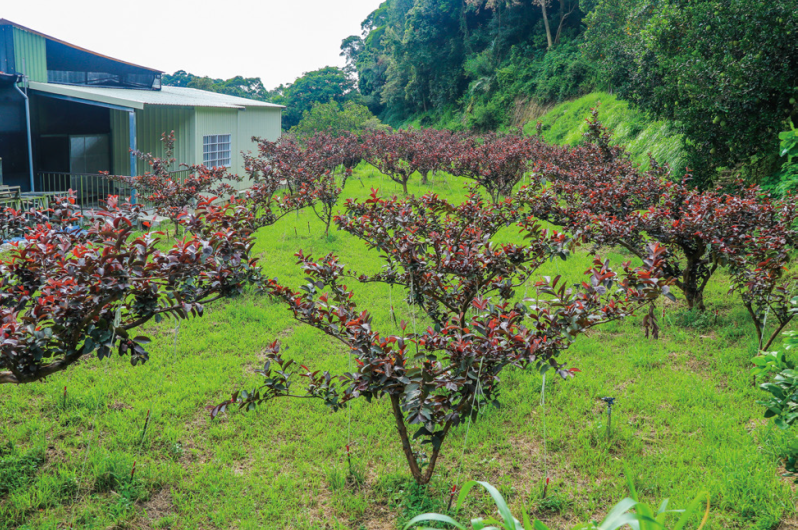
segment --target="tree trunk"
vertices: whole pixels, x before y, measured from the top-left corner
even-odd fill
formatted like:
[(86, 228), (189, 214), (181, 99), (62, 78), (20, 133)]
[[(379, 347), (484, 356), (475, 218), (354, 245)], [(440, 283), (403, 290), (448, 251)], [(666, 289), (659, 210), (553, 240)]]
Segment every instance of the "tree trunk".
[(696, 309), (703, 312), (706, 308), (704, 304), (703, 293), (703, 287), (707, 282), (700, 282), (699, 273), (701, 266), (701, 257), (703, 254), (703, 248), (693, 252), (684, 248), (687, 261), (682, 277), (682, 285), (679, 285), (683, 292), (687, 301), (689, 310)]
[(688, 304), (688, 310), (697, 309), (702, 312), (706, 310), (705, 303), (704, 305), (703, 291), (692, 289), (686, 286), (683, 291), (685, 295), (686, 300)]
[(408, 194), (407, 181), (406, 179), (401, 182), (405, 196), (409, 195)]
[[(761, 351), (767, 351), (775, 340), (780, 335), (783, 330), (792, 319), (792, 316), (790, 319), (784, 322), (781, 322), (777, 329), (772, 333), (767, 343), (762, 346)], [(763, 331), (763, 337), (764, 335), (764, 329)], [(762, 339), (759, 340), (762, 342)]]
[(446, 437), (451, 426), (451, 422), (447, 422), (443, 429), (441, 443), (436, 450), (434, 448), (425, 472), (422, 472), (412, 448), (409, 436), (404, 422), (404, 418), (400, 404), (400, 399), (398, 395), (390, 394), (392, 408), (400, 437), (402, 443), (402, 447), (412, 475), (418, 485), (425, 485), (429, 483), (434, 472), (442, 443)]
[(399, 396), (391, 393), (390, 397), (392, 408), (400, 438), (402, 443), (402, 447), (412, 475), (418, 484), (421, 484), (424, 477), (420, 469), (411, 445), (410, 441), (404, 421), (404, 417), (400, 405)]
[(565, 20), (575, 9), (575, 4), (567, 13), (565, 10), (565, 0), (560, 0), (560, 19), (558, 25), (557, 31), (554, 38), (554, 44), (558, 44), (560, 40), (561, 35)]
[(428, 182), (428, 172), (421, 172), (421, 183), (422, 185), (426, 185)]
[(541, 5), (543, 19), (546, 33), (548, 45), (548, 50), (553, 46), (553, 42), (546, 8), (546, 4), (548, 0), (540, 0), (540, 7)]

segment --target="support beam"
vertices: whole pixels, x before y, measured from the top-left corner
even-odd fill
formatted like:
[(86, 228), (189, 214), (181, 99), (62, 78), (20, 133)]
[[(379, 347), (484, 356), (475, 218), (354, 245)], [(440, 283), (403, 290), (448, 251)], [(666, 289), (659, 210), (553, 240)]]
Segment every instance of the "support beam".
[[(129, 110), (129, 131), (130, 165), (130, 176), (136, 176), (136, 167), (137, 159), (135, 152), (137, 148), (136, 135), (136, 115), (134, 110)], [(134, 205), (136, 202), (136, 189), (131, 189), (131, 201)]]

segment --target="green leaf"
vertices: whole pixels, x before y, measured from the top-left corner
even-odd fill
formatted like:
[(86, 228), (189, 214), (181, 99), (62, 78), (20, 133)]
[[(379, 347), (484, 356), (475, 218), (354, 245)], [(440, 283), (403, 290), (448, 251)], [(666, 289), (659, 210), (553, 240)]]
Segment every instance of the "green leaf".
[(622, 520), (622, 517), (631, 509), (637, 505), (637, 501), (630, 498), (625, 498), (614, 506), (599, 527), (599, 530), (612, 530), (620, 527), (627, 523), (625, 523), (618, 525), (618, 521)]
[[(692, 515), (696, 513), (700, 506), (704, 501), (709, 502), (709, 494), (706, 490), (699, 493), (684, 512), (677, 523), (673, 528), (673, 530), (682, 530), (685, 526)], [(703, 526), (703, 522), (699, 529)]]
[(415, 517), (408, 522), (404, 527), (405, 530), (409, 529), (415, 525), (422, 522), (434, 521), (446, 523), (452, 525), (461, 530), (466, 530), (466, 527), (456, 521), (450, 517), (442, 514), (427, 513)]
[(458, 498), (457, 509), (460, 508), (467, 494), (474, 486), (479, 485), (483, 487), (492, 497), (497, 508), (504, 521), (504, 527), (508, 530), (515, 530), (515, 520), (510, 510), (502, 496), (496, 488), (486, 482), (480, 481), (470, 481), (464, 485)]

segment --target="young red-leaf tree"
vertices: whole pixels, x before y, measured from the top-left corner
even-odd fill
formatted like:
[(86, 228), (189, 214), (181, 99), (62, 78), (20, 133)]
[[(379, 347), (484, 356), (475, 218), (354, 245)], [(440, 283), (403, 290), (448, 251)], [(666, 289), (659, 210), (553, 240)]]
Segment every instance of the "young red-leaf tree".
[(248, 174), (253, 182), (252, 188), (247, 192), (245, 200), (253, 210), (259, 226), (271, 225), (289, 212), (308, 207), (325, 225), (325, 235), (329, 235), (329, 229), (338, 199), (351, 173), (351, 166), (359, 162), (363, 149), (359, 139), (353, 135), (334, 136), (321, 132), (307, 139), (304, 149), (288, 137), (275, 142), (259, 140), (259, 156), (244, 154)]
[(84, 356), (94, 353), (101, 359), (110, 356), (115, 349), (121, 355), (129, 354), (133, 365), (148, 360), (147, 337), (133, 335), (135, 330), (151, 320), (158, 321), (168, 316), (184, 319), (192, 315), (201, 317), (205, 305), (220, 298), (238, 293), (246, 283), (259, 280), (259, 270), (250, 255), (253, 242), (249, 227), (249, 212), (243, 208), (214, 206), (208, 201), (201, 202), (187, 222), (193, 234), (166, 250), (158, 250), (161, 233), (136, 234), (134, 220), (141, 212), (141, 206), (117, 203), (117, 197), (109, 197), (106, 206), (96, 213), (93, 223), (84, 229), (74, 225), (80, 215), (74, 211), (74, 195), (56, 199), (56, 207), (42, 214), (59, 220), (37, 225), (26, 232), (26, 245), (17, 244), (0, 259), (0, 319), (2, 334), (0, 349), (0, 383), (30, 383), (66, 369)]
[(485, 135), (481, 140), (460, 143), (460, 148), (451, 165), (451, 171), (453, 175), (473, 180), (489, 194), (495, 204), (503, 197), (508, 197), (530, 168), (530, 161), (537, 145), (541, 143), (539, 139), (527, 137), (520, 134), (500, 134), (491, 133)]
[[(443, 325), (454, 317), (464, 318), (474, 299), (496, 296), (503, 300), (511, 299), (516, 291), (543, 262), (554, 255), (565, 259), (578, 242), (564, 234), (543, 229), (534, 219), (525, 217), (512, 200), (486, 204), (478, 193), (471, 194), (460, 205), (454, 205), (434, 194), (428, 194), (420, 198), (382, 198), (373, 190), (366, 201), (348, 200), (345, 204), (345, 213), (335, 219), (340, 228), (364, 242), (370, 250), (377, 250), (385, 264), (381, 273), (356, 278), (362, 282), (377, 282), (404, 287), (408, 294), (408, 303), (424, 311), (436, 324)], [(515, 224), (522, 230), (524, 244), (497, 244), (490, 241), (500, 230)]]
[(163, 133), (161, 141), (165, 143), (165, 158), (157, 157), (150, 153), (132, 152), (151, 168), (142, 176), (107, 176), (110, 180), (125, 184), (135, 191), (141, 199), (153, 205), (156, 213), (171, 220), (177, 230), (179, 218), (185, 214), (208, 196), (220, 197), (229, 196), (235, 189), (231, 183), (241, 181), (241, 177), (229, 173), (225, 167), (207, 167), (203, 165), (182, 165), (178, 167), (188, 170), (188, 176), (175, 178), (176, 160), (173, 156), (175, 140), (174, 131), (167, 135)]
[[(500, 395), (500, 372), (505, 368), (553, 370), (565, 379), (574, 374), (559, 357), (579, 334), (596, 325), (627, 315), (667, 291), (667, 283), (661, 280), (660, 249), (655, 247), (645, 269), (632, 270), (627, 263), (621, 277), (598, 258), (582, 286), (568, 287), (560, 277), (538, 281), (533, 288), (540, 294), (528, 304), (512, 300), (512, 290), (548, 257), (566, 252), (573, 242), (558, 233), (543, 230), (530, 220), (521, 220), (520, 229), (529, 241), (523, 245), (494, 245), (486, 236), (515, 216), (510, 205), (484, 206), (477, 196), (458, 208), (433, 196), (405, 201), (379, 199), (374, 193), (366, 206), (347, 202), (348, 214), (337, 220), (343, 229), (359, 235), (351, 226), (361, 221), (369, 225), (361, 237), (372, 247), (376, 238), (391, 245), (379, 249), (388, 254), (386, 270), (372, 277), (359, 277), (359, 281), (376, 281), (408, 286), (412, 302), (431, 315), (433, 324), (421, 330), (411, 329), (402, 321), (400, 334), (381, 333), (373, 328), (371, 313), (358, 307), (345, 281), (352, 278), (332, 254), (319, 261), (298, 252), (299, 261), (310, 281), (297, 291), (273, 281), (268, 282), (268, 293), (288, 306), (298, 321), (310, 325), (342, 343), (359, 367), (354, 372), (335, 375), (298, 365), (281, 355), (279, 343), (272, 343), (263, 369), (264, 385), (249, 391), (241, 391), (211, 410), (212, 417), (234, 405), (248, 410), (279, 397), (318, 398), (335, 412), (357, 398), (389, 398), (392, 416), (412, 476), (421, 485), (430, 481), (445, 440), (450, 431), (470, 418), (475, 421), (480, 409), (497, 402)], [(427, 455), (414, 446), (416, 440), (429, 446)]]
[[(755, 327), (760, 349), (768, 350), (778, 336), (796, 315), (792, 300), (798, 291), (798, 270), (790, 267), (790, 255), (798, 245), (798, 204), (791, 195), (781, 201), (771, 202), (769, 197), (764, 196), (760, 207), (750, 214), (758, 216), (755, 231), (737, 230), (733, 237), (719, 238), (716, 243), (730, 271), (732, 280), (730, 292), (738, 291)], [(767, 332), (768, 322), (774, 325), (771, 332)]]
[(309, 188), (303, 190), (302, 193), (308, 193), (313, 198), (309, 201), (311, 210), (314, 214), (325, 226), (325, 237), (329, 236), (330, 225), (335, 214), (335, 209), (346, 182), (347, 176), (351, 174), (351, 170), (345, 169), (339, 181), (336, 178), (334, 172), (328, 171), (318, 174)]
[(415, 155), (417, 146), (413, 140), (413, 133), (404, 130), (389, 132), (380, 131), (365, 135), (363, 139), (365, 148), (364, 159), (391, 180), (401, 185), (405, 195), (408, 195), (407, 184), (412, 174), (418, 170), (417, 161)]
[(359, 137), (353, 134), (345, 134), (334, 136), (327, 133), (317, 133), (306, 141), (305, 156), (306, 161), (312, 161), (317, 168), (313, 173), (310, 184), (300, 192), (309, 196), (308, 202), (313, 213), (325, 226), (325, 236), (329, 235), (330, 224), (336, 212), (335, 208), (348, 179), (352, 174), (352, 168), (360, 162), (364, 153), (364, 147)]
[(588, 239), (598, 245), (621, 246), (641, 259), (645, 257), (649, 242), (656, 241), (669, 250), (664, 257), (663, 271), (684, 294), (689, 308), (705, 309), (704, 291), (710, 279), (722, 264), (721, 247), (735, 242), (739, 234), (752, 234), (771, 229), (782, 222), (775, 216), (766, 215), (771, 209), (770, 201), (756, 186), (731, 193), (719, 189), (700, 191), (689, 185), (689, 176), (680, 183), (670, 181), (667, 166), (658, 166), (654, 160), (650, 170), (644, 172), (632, 163), (623, 148), (609, 144), (609, 136), (594, 116), (589, 122), (588, 142), (575, 148), (546, 147), (540, 151), (534, 169), (536, 184), (525, 189), (520, 195), (534, 216), (571, 230), (582, 230)]
[(243, 153), (246, 171), (252, 185), (244, 194), (243, 201), (253, 214), (254, 229), (272, 225), (290, 213), (312, 205), (315, 201), (315, 189), (320, 177), (325, 171), (322, 157), (314, 155), (310, 155), (290, 137), (283, 137), (275, 142), (253, 137), (258, 146), (257, 154)]
[(429, 179), (429, 175), (437, 173), (438, 171), (450, 169), (453, 156), (451, 152), (460, 145), (457, 141), (457, 137), (450, 131), (427, 128), (425, 129), (411, 129), (406, 132), (412, 145), (413, 164), (421, 176), (421, 184), (426, 185)]
[(362, 161), (365, 153), (365, 148), (363, 140), (360, 136), (349, 132), (345, 132), (335, 135), (325, 132), (318, 132), (306, 140), (305, 147), (305, 153), (313, 153), (320, 157), (323, 167), (331, 172), (352, 170)]

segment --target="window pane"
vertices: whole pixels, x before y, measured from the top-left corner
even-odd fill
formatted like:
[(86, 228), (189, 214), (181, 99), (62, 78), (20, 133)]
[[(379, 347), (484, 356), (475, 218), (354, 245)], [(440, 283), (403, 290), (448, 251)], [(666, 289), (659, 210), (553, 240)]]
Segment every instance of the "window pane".
[(85, 151), (85, 137), (70, 137), (70, 157), (81, 157)]

